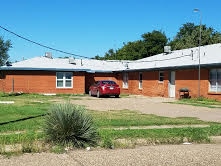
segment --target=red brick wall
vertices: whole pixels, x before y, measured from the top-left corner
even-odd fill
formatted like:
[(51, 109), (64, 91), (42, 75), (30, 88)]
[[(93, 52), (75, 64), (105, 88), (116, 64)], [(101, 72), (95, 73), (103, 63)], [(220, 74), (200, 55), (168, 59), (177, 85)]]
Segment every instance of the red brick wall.
[(8, 71), (4, 79), (1, 80), (0, 85), (0, 90), (6, 92), (10, 92), (14, 91), (15, 92), (34, 93), (72, 93), (81, 94), (85, 93), (85, 85), (84, 87), (85, 81), (85, 74), (83, 73), (77, 72), (73, 72), (73, 88), (56, 88), (56, 72), (48, 71)]
[[(56, 88), (56, 72), (46, 71), (8, 71), (8, 72), (0, 76), (0, 91), (9, 92), (13, 92), (11, 91), (17, 92), (21, 91), (27, 93), (67, 93), (82, 94), (86, 92), (88, 93), (89, 86), (95, 82), (95, 81), (104, 79), (109, 80), (114, 80), (120, 85), (121, 89), (121, 94), (133, 94), (149, 96), (157, 96), (168, 97), (168, 76), (170, 71), (164, 71), (164, 82), (158, 82), (159, 76), (159, 71), (142, 71), (143, 79), (143, 88), (139, 90), (139, 72), (128, 72), (128, 88), (123, 88), (123, 73), (93, 73), (73, 72), (73, 88)], [(186, 70), (179, 70), (175, 71), (175, 76), (176, 98), (180, 98), (179, 89), (185, 87), (190, 88), (190, 97), (198, 97), (198, 69), (188, 69)], [(217, 94), (209, 93), (209, 69), (201, 69), (201, 79), (200, 83), (201, 87), (200, 91), (200, 95), (209, 98), (221, 100), (221, 93)], [(14, 81), (14, 88), (13, 85), (13, 79)]]
[[(175, 81), (176, 87), (176, 98), (179, 98), (179, 90), (180, 88), (184, 88), (184, 87), (189, 89), (191, 91), (190, 94), (191, 97), (197, 97), (198, 95), (198, 70), (197, 70), (191, 69), (193, 70), (180, 70), (176, 71), (176, 83)], [(205, 69), (203, 72), (201, 69), (201, 72), (204, 73), (200, 75), (206, 74)], [(202, 93), (203, 95), (203, 90)], [(202, 80), (201, 82), (203, 82)], [(205, 76), (204, 77), (205, 79)], [(205, 92), (205, 89), (204, 90)]]
[(161, 96), (168, 97), (168, 76), (167, 72), (164, 72), (164, 80), (165, 81), (161, 82), (158, 81), (159, 77), (159, 71), (149, 71), (151, 72), (144, 71), (146, 72), (142, 72), (143, 80), (142, 85), (142, 89), (139, 89), (139, 73), (141, 72), (129, 72), (128, 75), (129, 80), (128, 81), (128, 88), (123, 88), (122, 86), (123, 74), (121, 74), (121, 78), (120, 76), (121, 81), (120, 85), (122, 90), (121, 91), (122, 93), (131, 94), (141, 95), (152, 96)]
[[(183, 87), (188, 87), (190, 90), (190, 96), (194, 98), (198, 97), (198, 91), (199, 93), (198, 86), (198, 71), (197, 69), (195, 69), (190, 70), (182, 70), (176, 71), (176, 98), (179, 98), (179, 94), (178, 90)], [(210, 93), (209, 90), (209, 69), (201, 69), (200, 78), (200, 96), (202, 96), (206, 98), (221, 100), (221, 93)]]
[[(151, 96), (156, 97), (154, 96), (168, 97), (168, 91), (169, 75), (170, 71), (164, 71), (164, 80), (165, 81), (161, 82), (158, 81), (159, 77), (159, 71), (144, 71), (146, 72), (142, 72), (143, 76), (143, 88), (139, 90), (139, 81), (138, 83), (139, 77), (139, 72), (129, 72), (128, 75), (129, 79), (128, 84), (128, 88), (122, 88), (123, 76), (123, 74), (120, 74), (119, 80), (119, 84), (121, 87), (121, 92), (127, 94), (135, 94), (140, 95)], [(190, 96), (193, 98), (198, 97), (198, 71), (199, 70), (195, 69), (187, 70), (179, 70), (175, 71), (175, 88), (176, 98), (180, 97), (179, 89), (185, 87), (190, 89)], [(209, 93), (209, 69), (201, 69), (201, 73), (200, 84), (201, 88), (200, 91), (200, 95), (204, 97), (214, 99), (221, 100), (221, 93), (217, 94), (211, 93)]]

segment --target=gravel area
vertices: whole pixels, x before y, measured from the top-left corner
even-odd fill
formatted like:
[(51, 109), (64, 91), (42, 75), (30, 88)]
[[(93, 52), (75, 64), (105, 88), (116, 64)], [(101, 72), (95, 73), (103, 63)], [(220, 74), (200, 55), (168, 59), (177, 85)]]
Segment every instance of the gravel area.
[[(137, 147), (133, 149), (116, 149), (112, 150), (100, 149), (91, 149), (90, 151), (84, 150), (75, 150), (62, 154), (46, 153), (24, 154), (20, 156), (15, 156), (8, 158), (0, 155), (0, 166), (11, 166), (15, 165), (22, 166), (65, 166), (114, 166), (112, 165), (121, 166), (187, 166), (221, 166), (221, 143), (219, 144), (201, 144), (179, 145), (161, 145)], [(139, 111), (143, 113), (152, 114), (169, 117), (196, 117), (202, 120), (208, 121), (221, 122), (221, 110), (208, 108), (174, 104), (164, 103), (175, 99), (163, 98), (153, 98), (141, 96), (133, 96), (126, 98), (101, 98), (99, 99), (95, 97), (83, 97), (79, 100), (71, 100), (72, 103), (84, 105), (89, 109), (102, 111), (126, 109)]]
[(105, 150), (90, 150), (92, 151), (80, 150), (72, 151), (65, 154), (42, 153), (38, 154), (25, 154), (21, 156), (16, 156), (9, 158), (0, 157), (0, 166), (11, 166), (15, 165), (22, 166), (82, 166), (144, 166), (221, 166), (221, 144), (217, 145), (211, 144), (194, 144), (192, 145), (171, 145), (149, 146), (138, 147), (134, 149), (127, 149)]

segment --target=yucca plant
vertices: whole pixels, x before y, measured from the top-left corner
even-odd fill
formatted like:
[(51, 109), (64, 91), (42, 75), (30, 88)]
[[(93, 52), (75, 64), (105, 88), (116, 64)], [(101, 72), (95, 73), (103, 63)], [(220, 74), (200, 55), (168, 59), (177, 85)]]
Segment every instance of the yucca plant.
[(45, 122), (44, 129), (46, 136), (47, 140), (52, 142), (64, 145), (70, 145), (70, 144), (74, 147), (81, 147), (92, 146), (96, 145), (98, 137), (97, 130), (94, 125), (93, 121), (92, 116), (86, 113), (86, 111), (85, 107), (77, 105), (74, 105), (68, 102), (69, 103), (57, 104), (53, 105), (49, 111), (48, 115), (45, 118)]

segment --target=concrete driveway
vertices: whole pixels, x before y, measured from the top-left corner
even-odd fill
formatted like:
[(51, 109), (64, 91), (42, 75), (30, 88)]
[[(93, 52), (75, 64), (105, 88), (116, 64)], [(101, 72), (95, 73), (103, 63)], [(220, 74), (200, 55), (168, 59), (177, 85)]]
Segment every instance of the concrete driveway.
[(195, 117), (205, 121), (221, 122), (221, 109), (219, 108), (211, 108), (201, 107), (186, 105), (177, 104), (165, 103), (168, 102), (172, 102), (176, 100), (174, 99), (168, 98), (154, 97), (136, 96), (132, 95), (132, 96), (120, 98), (100, 98), (92, 97), (86, 96), (88, 97), (82, 97), (81, 100), (71, 100), (71, 102), (76, 104), (85, 105), (88, 109), (95, 110), (103, 111), (114, 110), (121, 110), (126, 109), (131, 110), (135, 110), (148, 114), (154, 114), (159, 116), (172, 117)]

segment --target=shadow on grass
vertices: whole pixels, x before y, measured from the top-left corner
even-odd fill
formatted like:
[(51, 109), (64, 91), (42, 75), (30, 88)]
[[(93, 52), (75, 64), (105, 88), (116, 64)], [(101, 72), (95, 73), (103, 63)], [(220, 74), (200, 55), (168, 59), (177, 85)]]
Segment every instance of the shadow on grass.
[(23, 118), (10, 121), (6, 122), (2, 122), (1, 121), (0, 126), (3, 125), (16, 122), (23, 121), (35, 118), (45, 116), (48, 114), (39, 114), (41, 115), (31, 116)]

